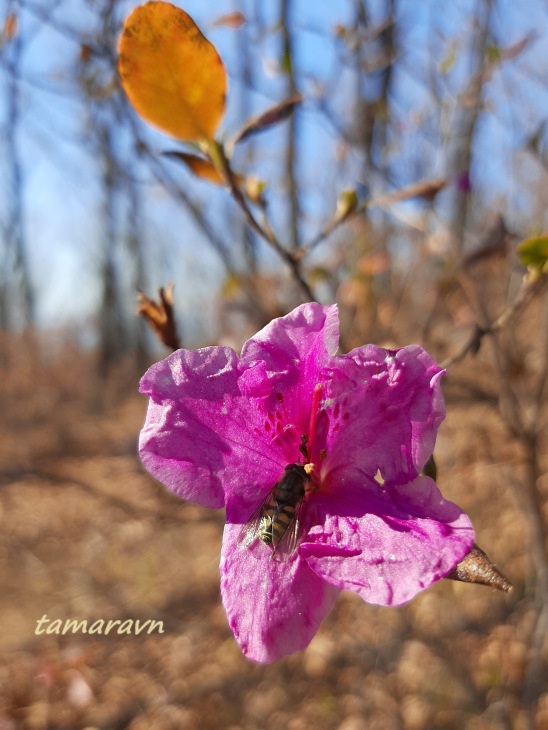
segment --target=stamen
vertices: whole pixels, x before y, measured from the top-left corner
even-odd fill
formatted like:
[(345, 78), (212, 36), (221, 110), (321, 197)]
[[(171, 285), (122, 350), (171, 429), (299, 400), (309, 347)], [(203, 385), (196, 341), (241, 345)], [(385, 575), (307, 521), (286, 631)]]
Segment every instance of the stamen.
[(310, 459), (312, 455), (312, 448), (316, 427), (318, 410), (323, 388), (323, 384), (320, 383), (315, 386), (313, 393), (311, 412), (308, 433), (308, 441), (307, 445), (308, 457)]
[(385, 482), (385, 481), (379, 468), (378, 468), (376, 473), (373, 478), (380, 485), (378, 486), (383, 486)]
[(318, 476), (315, 472), (315, 464), (310, 462), (304, 465), (304, 469), (309, 478), (309, 480), (305, 488), (305, 495), (307, 496), (316, 491), (320, 488), (320, 482)]

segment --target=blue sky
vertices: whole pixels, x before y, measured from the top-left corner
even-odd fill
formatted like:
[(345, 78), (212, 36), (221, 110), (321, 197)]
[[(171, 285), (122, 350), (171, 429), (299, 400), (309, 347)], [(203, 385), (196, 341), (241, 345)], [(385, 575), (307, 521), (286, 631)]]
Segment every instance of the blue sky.
[[(22, 38), (30, 39), (25, 51), (21, 91), (25, 109), (18, 140), (24, 166), (26, 219), (33, 277), (37, 286), (40, 323), (44, 325), (93, 318), (98, 296), (97, 271), (100, 264), (101, 214), (101, 178), (94, 152), (88, 112), (76, 93), (79, 45), (71, 36), (72, 30), (92, 39), (97, 19), (84, 0), (64, 0), (51, 15), (55, 30), (27, 10), (19, 14)], [(402, 52), (394, 76), (393, 107), (398, 116), (387, 152), (401, 185), (415, 182), (417, 171), (434, 178), (446, 174), (453, 126), (459, 114), (460, 94), (468, 77), (468, 49), (476, 3), (460, 0), (454, 3), (422, 2), (399, 0), (397, 23)], [(521, 225), (546, 226), (542, 211), (531, 197), (529, 183), (542, 180), (543, 171), (521, 148), (547, 116), (548, 98), (542, 81), (547, 77), (548, 56), (542, 53), (548, 11), (540, 0), (521, 4), (500, 0), (495, 10), (496, 43), (507, 47), (534, 31), (537, 37), (516, 61), (502, 64), (485, 87), (486, 114), (481, 118), (472, 178), (485, 203), (504, 201), (505, 210)], [(354, 6), (352, 1), (315, 3), (294, 0), (291, 26), (297, 46), (295, 63), (305, 100), (298, 117), (303, 213), (302, 230), (309, 239), (333, 210), (338, 190), (364, 182), (376, 191), (376, 180), (360, 181), (361, 153), (349, 148), (341, 157), (340, 139), (318, 108), (321, 95), (347, 124), (353, 121), (349, 97), (355, 81), (351, 69), (341, 72), (340, 59), (345, 53), (343, 42), (334, 38), (334, 27), (350, 23)], [(141, 169), (150, 291), (172, 278), (183, 295), (183, 316), (197, 333), (214, 328), (212, 296), (225, 271), (186, 213)], [(254, 91), (247, 100), (255, 113), (284, 98), (284, 77), (276, 72), (281, 36), (275, 31), (279, 3), (187, 0), (183, 6), (219, 50), (231, 79), (228, 107), (222, 130), (232, 133), (240, 124), (241, 103), (239, 34), (246, 32), (254, 60)], [(281, 126), (256, 138), (252, 168), (269, 181), (270, 209), (279, 237), (284, 238), (286, 203), (278, 159), (287, 131)], [(239, 216), (224, 190), (215, 190), (174, 167), (173, 173), (194, 199), (207, 209), (212, 224), (221, 235), (232, 235), (226, 224)], [(251, 22), (241, 30), (213, 26), (215, 18), (239, 8)], [(141, 129), (157, 152), (175, 148), (173, 142), (142, 124)], [(269, 32), (258, 38), (253, 21), (258, 7)], [(375, 23), (383, 20), (385, 2), (369, 3)], [(425, 81), (435, 74), (440, 97), (435, 101)], [(453, 53), (455, 61), (448, 73), (440, 74), (440, 64)], [(261, 259), (266, 265), (277, 265), (270, 251), (262, 246)], [(119, 2), (116, 8), (122, 18), (137, 2)], [(234, 160), (243, 166), (250, 144)], [(129, 137), (120, 131), (120, 149), (127, 148)], [(35, 6), (51, 9), (51, 2), (35, 0)], [(441, 127), (436, 116), (440, 102), (443, 110)]]

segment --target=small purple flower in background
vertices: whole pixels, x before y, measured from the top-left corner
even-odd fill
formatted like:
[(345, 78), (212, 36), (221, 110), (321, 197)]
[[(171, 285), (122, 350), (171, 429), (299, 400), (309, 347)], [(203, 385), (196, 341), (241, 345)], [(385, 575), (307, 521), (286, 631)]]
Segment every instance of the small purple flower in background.
[(459, 172), (456, 179), (456, 186), (459, 192), (467, 194), (472, 191), (472, 185), (470, 175), (468, 170), (464, 170)]
[(150, 399), (146, 422), (140, 437), (140, 456), (149, 472), (182, 498), (211, 508), (227, 507), (220, 568), (222, 598), (231, 628), (246, 657), (264, 663), (305, 648), (334, 604), (340, 589), (353, 590), (369, 603), (398, 606), (450, 572), (472, 547), (475, 535), (468, 517), (454, 504), (443, 499), (433, 479), (419, 474), (433, 451), (437, 430), (446, 413), (439, 382), (443, 372), (419, 345), (390, 351), (369, 344), (338, 356), (338, 316), (336, 307), (306, 304), (268, 325), (245, 344), (240, 357), (228, 347), (211, 347), (195, 351), (179, 350), (150, 368), (141, 381), (141, 389)]

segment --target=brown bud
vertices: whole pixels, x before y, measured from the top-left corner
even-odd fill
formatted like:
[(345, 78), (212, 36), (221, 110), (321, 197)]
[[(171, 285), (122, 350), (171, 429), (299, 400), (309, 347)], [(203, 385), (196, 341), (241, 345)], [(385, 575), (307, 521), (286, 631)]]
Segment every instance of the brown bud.
[(211, 27), (218, 27), (222, 26), (234, 29), (240, 28), (246, 21), (246, 17), (240, 12), (236, 11), (219, 16), (212, 24)]
[(151, 299), (140, 291), (138, 297), (139, 305), (137, 313), (145, 318), (151, 328), (163, 344), (175, 351), (180, 347), (179, 340), (177, 334), (173, 308), (173, 291), (174, 285), (171, 283), (164, 288), (159, 288), (159, 298), (158, 302)]
[(84, 64), (89, 62), (93, 55), (93, 51), (91, 46), (83, 42), (80, 47), (80, 62)]
[(16, 36), (18, 27), (18, 22), (16, 13), (12, 12), (6, 16), (2, 30), (2, 34), (5, 40), (8, 41), (12, 39)]
[(512, 591), (513, 587), (509, 580), (501, 573), (489, 559), (487, 556), (475, 543), (470, 551), (455, 567), (452, 571), (445, 576), (446, 578), (467, 583), (475, 583), (490, 586), (508, 593)]

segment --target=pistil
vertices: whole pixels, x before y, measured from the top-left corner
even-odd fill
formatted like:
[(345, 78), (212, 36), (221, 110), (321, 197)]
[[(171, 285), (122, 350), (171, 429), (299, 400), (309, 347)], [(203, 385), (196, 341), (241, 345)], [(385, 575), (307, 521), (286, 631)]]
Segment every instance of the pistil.
[(323, 384), (319, 383), (315, 386), (313, 393), (308, 433), (307, 448), (309, 462), (311, 460), (314, 438), (316, 429), (319, 406), (323, 390)]

